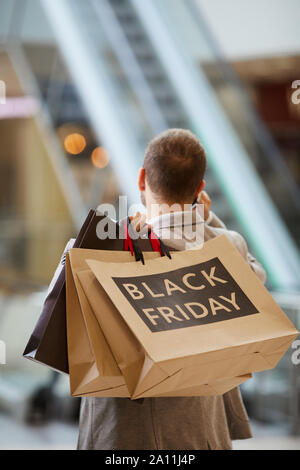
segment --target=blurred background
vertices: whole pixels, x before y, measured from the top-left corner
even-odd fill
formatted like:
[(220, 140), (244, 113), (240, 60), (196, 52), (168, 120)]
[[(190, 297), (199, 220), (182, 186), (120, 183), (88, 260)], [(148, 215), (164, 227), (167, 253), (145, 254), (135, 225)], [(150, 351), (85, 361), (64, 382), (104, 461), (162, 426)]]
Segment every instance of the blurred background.
[[(6, 365), (0, 365), (0, 448), (70, 448), (76, 447), (79, 399), (69, 398), (67, 376), (57, 376), (46, 368), (23, 359), (22, 353), (40, 313), (47, 288), (67, 240), (76, 234), (89, 209), (105, 202), (117, 205), (119, 194), (127, 194), (131, 203), (139, 202), (136, 180), (146, 143), (157, 133), (169, 127), (189, 128), (199, 136), (208, 153), (207, 190), (213, 201), (213, 209), (229, 228), (238, 230), (246, 237), (251, 250), (263, 264), (268, 274), (268, 287), (294, 324), (300, 328), (300, 187), (300, 91), (300, 36), (299, 31), (300, 1), (292, 0), (0, 0), (0, 339), (6, 343)], [(258, 374), (241, 390), (253, 424), (255, 439), (235, 443), (235, 449), (300, 448), (300, 365), (293, 364), (291, 348), (274, 370)]]

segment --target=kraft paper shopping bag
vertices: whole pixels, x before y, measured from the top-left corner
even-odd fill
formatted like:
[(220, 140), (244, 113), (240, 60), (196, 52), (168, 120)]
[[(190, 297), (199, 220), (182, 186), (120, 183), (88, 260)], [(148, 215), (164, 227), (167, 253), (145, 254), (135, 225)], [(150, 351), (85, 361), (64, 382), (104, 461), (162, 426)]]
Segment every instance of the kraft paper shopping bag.
[[(98, 299), (99, 291), (90, 291), (89, 288), (93, 289), (94, 283), (98, 284), (92, 272), (87, 270), (86, 259), (92, 257), (96, 260), (126, 262), (135, 262), (130, 253), (73, 249), (67, 259), (67, 275), (66, 279), (67, 293), (67, 323), (71, 395), (76, 396), (130, 396), (127, 386), (109, 346), (109, 340), (123, 341), (123, 353), (129, 358), (136, 354), (136, 348), (130, 347), (135, 339), (131, 336), (129, 343), (124, 342), (121, 337), (128, 332), (128, 327), (124, 325), (119, 329), (121, 317), (116, 325), (111, 325), (110, 331), (106, 331), (108, 338), (107, 342), (96, 317), (93, 312), (92, 305), (98, 305)], [(180, 383), (172, 396), (212, 395), (224, 393), (248, 379), (250, 374), (240, 377), (236, 377), (208, 384), (203, 384), (199, 387), (188, 387), (182, 388)], [(89, 301), (79, 282), (79, 277), (86, 280), (86, 287), (92, 302)], [(156, 253), (144, 253), (145, 260), (155, 258), (160, 255)], [(155, 396), (164, 396), (163, 391)]]
[[(114, 263), (86, 260), (96, 279), (87, 272), (78, 273), (79, 279), (125, 379), (132, 398), (165, 393), (170, 394), (176, 390), (193, 387), (274, 367), (297, 335), (297, 331), (236, 249), (224, 235), (208, 242), (200, 249), (174, 253), (171, 260), (165, 257), (149, 260), (144, 265), (140, 263)], [(95, 291), (100, 294), (95, 302)]]
[[(105, 391), (113, 389), (116, 396), (128, 396), (128, 391), (123, 379), (122, 375), (106, 341), (98, 322), (93, 313), (76, 275), (76, 269), (81, 266), (81, 259), (73, 256), (73, 273), (68, 255), (66, 259), (66, 300), (67, 322), (68, 355), (69, 361), (70, 387), (72, 396), (87, 396), (92, 393), (94, 397), (98, 391), (102, 392), (101, 396), (105, 396)], [(83, 250), (77, 250), (77, 253), (82, 254)], [(128, 260), (127, 253), (124, 253), (127, 262)]]

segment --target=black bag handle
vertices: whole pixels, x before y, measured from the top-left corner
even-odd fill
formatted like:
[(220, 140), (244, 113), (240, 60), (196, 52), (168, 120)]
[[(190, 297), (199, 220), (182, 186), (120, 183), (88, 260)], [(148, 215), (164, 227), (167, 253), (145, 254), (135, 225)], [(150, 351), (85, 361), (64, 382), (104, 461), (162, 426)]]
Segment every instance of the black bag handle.
[[(136, 261), (140, 261), (145, 264), (143, 253), (139, 246), (137, 241), (132, 237), (130, 233), (133, 229), (131, 223), (130, 217), (126, 217), (128, 218), (124, 220), (125, 240), (124, 247), (125, 251), (130, 250), (132, 255), (134, 254)], [(171, 256), (169, 251), (165, 244), (157, 236), (152, 230), (149, 235), (150, 242), (152, 246), (153, 251), (160, 252), (161, 256), (166, 256), (171, 260)]]

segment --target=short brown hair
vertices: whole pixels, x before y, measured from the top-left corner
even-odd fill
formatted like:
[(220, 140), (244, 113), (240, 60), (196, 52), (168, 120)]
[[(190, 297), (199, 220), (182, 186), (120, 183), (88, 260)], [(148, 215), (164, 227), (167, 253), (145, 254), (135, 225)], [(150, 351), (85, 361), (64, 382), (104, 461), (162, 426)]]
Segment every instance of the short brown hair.
[(144, 163), (146, 178), (151, 190), (168, 203), (181, 202), (185, 202), (194, 197), (195, 193), (204, 176), (206, 168), (206, 156), (205, 151), (199, 140), (193, 133), (188, 130), (182, 129), (169, 129), (151, 140), (146, 149)]

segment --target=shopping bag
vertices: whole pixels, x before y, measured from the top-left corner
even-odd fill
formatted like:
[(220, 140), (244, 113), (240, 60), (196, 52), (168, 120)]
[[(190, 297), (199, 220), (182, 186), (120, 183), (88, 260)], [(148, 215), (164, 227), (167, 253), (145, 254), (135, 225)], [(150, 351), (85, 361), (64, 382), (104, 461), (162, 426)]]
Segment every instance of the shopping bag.
[[(92, 272), (87, 269), (86, 259), (93, 258), (94, 260), (111, 261), (120, 263), (136, 261), (129, 253), (116, 251), (103, 251), (72, 249), (67, 257), (66, 264), (66, 283), (68, 350), (71, 396), (112, 396), (119, 397), (130, 396), (125, 380), (98, 321), (79, 281), (78, 273), (86, 273), (92, 284), (97, 282)], [(234, 377), (195, 387), (178, 388), (170, 395), (177, 396), (212, 395), (223, 394), (251, 377), (249, 374), (241, 377)], [(157, 253), (144, 253), (144, 260), (154, 259), (161, 255)], [(106, 334), (118, 337), (118, 332), (114, 329)], [(126, 354), (136, 354), (136, 350), (130, 346)], [(92, 292), (93, 303), (97, 304), (98, 291), (95, 298)], [(164, 396), (163, 392), (156, 396)], [(135, 338), (131, 338), (131, 343)]]
[[(70, 248), (70, 243), (67, 243), (62, 257), (51, 282), (44, 303), (42, 312), (24, 351), (23, 356), (27, 358), (49, 366), (59, 371), (67, 373), (68, 369), (66, 332), (65, 303), (65, 278), (64, 255), (66, 251)], [(82, 242), (89, 226), (94, 219), (96, 214), (92, 209), (88, 215), (73, 245), (74, 247), (78, 246), (82, 246)]]
[[(124, 262), (129, 262), (134, 259), (130, 252), (120, 251), (104, 251), (73, 249), (67, 257), (66, 262), (66, 301), (68, 352), (71, 396), (130, 396), (121, 372), (85, 294), (78, 279), (77, 273), (88, 268), (85, 259), (91, 257), (97, 260)], [(159, 253), (148, 253), (152, 256), (159, 256)], [(149, 254), (145, 253), (145, 258)]]
[(146, 260), (145, 263), (116, 263), (87, 259), (88, 270), (76, 273), (125, 381), (132, 399), (148, 396), (168, 396), (177, 391), (272, 368), (276, 365), (298, 333), (294, 327), (234, 246), (224, 235), (205, 243), (201, 249), (174, 253), (171, 260), (166, 257)]
[[(66, 322), (65, 276), (65, 254), (72, 247), (80, 247), (85, 249), (110, 250), (123, 250), (124, 246), (124, 232), (119, 224), (108, 217), (91, 209), (75, 241), (66, 245), (64, 252), (50, 285), (43, 307), (42, 312), (24, 351), (23, 356), (27, 358), (43, 364), (61, 372), (68, 373), (69, 369), (68, 364)], [(113, 236), (102, 239), (98, 237), (97, 228), (102, 222), (103, 226), (108, 226)], [(151, 251), (152, 249), (148, 239), (142, 240), (141, 248), (145, 251)]]

